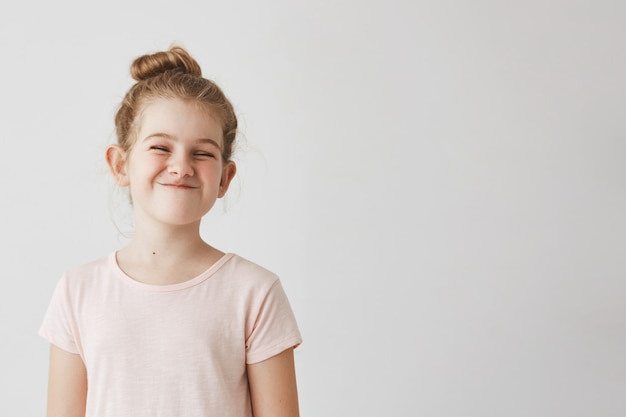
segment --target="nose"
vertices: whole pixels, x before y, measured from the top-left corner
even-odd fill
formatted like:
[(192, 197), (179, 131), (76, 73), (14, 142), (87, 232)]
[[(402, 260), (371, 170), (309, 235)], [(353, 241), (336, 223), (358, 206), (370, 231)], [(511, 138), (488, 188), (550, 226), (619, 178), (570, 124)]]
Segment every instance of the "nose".
[(181, 178), (192, 176), (194, 172), (192, 162), (184, 155), (180, 153), (176, 154), (172, 154), (169, 160), (168, 169), (169, 174)]

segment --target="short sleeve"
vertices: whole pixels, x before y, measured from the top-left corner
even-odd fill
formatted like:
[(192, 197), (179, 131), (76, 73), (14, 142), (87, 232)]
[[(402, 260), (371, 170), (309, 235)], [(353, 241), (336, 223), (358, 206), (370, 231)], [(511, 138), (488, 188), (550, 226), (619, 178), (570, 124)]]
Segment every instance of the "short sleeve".
[(246, 363), (251, 364), (263, 361), (289, 348), (297, 347), (302, 341), (301, 335), (294, 315), (287, 297), (279, 280), (276, 280), (267, 293), (256, 314), (255, 325), (246, 341)]
[(68, 352), (76, 354), (80, 353), (79, 351), (76, 333), (77, 326), (72, 313), (68, 284), (66, 276), (63, 276), (57, 284), (41, 326), (39, 330), (39, 335), (58, 347)]

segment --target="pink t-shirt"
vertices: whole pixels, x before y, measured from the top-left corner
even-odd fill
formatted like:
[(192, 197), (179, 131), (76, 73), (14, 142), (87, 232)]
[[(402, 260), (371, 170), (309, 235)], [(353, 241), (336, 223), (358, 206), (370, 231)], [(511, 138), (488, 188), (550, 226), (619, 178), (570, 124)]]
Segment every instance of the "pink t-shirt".
[(141, 283), (130, 278), (120, 269), (113, 254), (67, 272), (58, 283), (39, 334), (58, 347), (81, 356), (86, 366), (88, 380), (87, 417), (159, 417), (252, 416), (245, 365), (262, 361), (301, 343), (301, 337), (290, 305), (277, 276), (263, 268), (237, 255), (227, 254), (201, 275), (180, 284), (158, 286)]

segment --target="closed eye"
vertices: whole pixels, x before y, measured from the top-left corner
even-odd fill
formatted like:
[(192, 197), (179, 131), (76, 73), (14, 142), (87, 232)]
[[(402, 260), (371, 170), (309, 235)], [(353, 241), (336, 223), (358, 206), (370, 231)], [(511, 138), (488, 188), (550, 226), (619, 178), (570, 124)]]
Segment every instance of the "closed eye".
[(161, 152), (169, 152), (169, 150), (167, 147), (158, 145), (154, 145), (156, 146), (152, 146), (148, 149), (153, 150), (155, 150)]
[(215, 154), (208, 152), (198, 152), (194, 153), (195, 158), (196, 157), (203, 158), (215, 158)]

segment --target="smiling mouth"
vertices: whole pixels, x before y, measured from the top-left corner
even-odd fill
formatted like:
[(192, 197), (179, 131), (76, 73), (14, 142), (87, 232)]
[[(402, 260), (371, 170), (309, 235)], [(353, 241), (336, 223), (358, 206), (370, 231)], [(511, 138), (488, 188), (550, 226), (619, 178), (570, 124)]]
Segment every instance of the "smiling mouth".
[(195, 189), (199, 188), (199, 187), (183, 184), (174, 184), (164, 183), (160, 183), (160, 185), (170, 188), (181, 189)]

